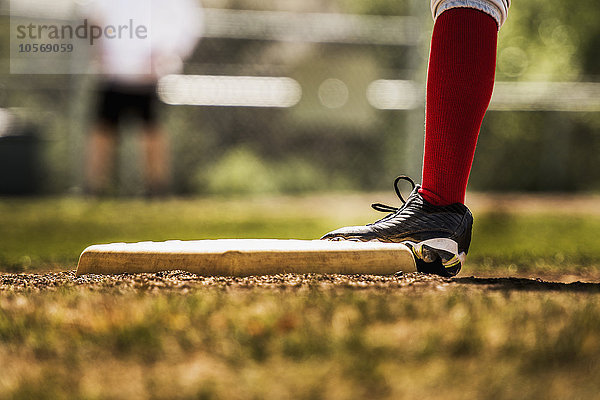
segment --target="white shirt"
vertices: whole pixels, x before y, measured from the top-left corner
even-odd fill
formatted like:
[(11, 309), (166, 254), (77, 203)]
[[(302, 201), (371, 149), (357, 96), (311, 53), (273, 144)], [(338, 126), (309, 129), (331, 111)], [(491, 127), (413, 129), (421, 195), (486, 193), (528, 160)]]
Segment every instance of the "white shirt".
[(100, 73), (108, 75), (110, 79), (128, 82), (155, 81), (166, 74), (180, 72), (184, 59), (190, 56), (201, 35), (203, 24), (203, 18), (200, 3), (195, 0), (93, 0), (84, 11), (91, 24), (99, 25), (103, 31), (103, 37), (94, 45), (99, 47), (100, 61)]

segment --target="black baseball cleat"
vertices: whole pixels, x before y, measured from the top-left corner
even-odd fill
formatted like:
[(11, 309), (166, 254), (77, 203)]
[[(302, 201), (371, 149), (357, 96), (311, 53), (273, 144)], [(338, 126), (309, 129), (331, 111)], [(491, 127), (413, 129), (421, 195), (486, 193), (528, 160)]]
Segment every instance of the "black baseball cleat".
[[(412, 252), (419, 272), (430, 273), (448, 277), (457, 275), (464, 261), (470, 245), (473, 220), (472, 214), (466, 206), (459, 203), (443, 206), (436, 206), (426, 201), (418, 192), (420, 186), (415, 184), (413, 180), (406, 176), (399, 176), (394, 182), (394, 188), (403, 205), (399, 208), (392, 207), (378, 203), (371, 205), (375, 210), (389, 213), (386, 217), (365, 226), (344, 227), (328, 233), (320, 239), (327, 240), (376, 241), (384, 242), (402, 243), (408, 246)], [(410, 182), (412, 186), (412, 191), (406, 202), (402, 196), (398, 184), (402, 180)]]

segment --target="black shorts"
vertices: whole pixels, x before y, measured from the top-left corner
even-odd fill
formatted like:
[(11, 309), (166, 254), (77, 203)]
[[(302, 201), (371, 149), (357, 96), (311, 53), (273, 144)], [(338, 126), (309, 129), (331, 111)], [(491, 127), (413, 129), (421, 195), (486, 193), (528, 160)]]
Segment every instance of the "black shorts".
[(107, 83), (102, 86), (99, 91), (98, 108), (97, 121), (107, 125), (115, 129), (124, 118), (131, 117), (141, 120), (145, 125), (150, 126), (156, 124), (157, 118), (157, 114), (158, 98), (155, 84), (149, 85), (125, 85), (117, 83)]

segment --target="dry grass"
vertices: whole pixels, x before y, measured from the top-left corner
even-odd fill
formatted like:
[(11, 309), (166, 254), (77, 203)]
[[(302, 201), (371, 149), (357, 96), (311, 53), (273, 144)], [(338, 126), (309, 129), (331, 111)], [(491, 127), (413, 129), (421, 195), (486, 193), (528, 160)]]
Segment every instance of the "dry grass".
[(73, 272), (40, 275), (0, 275), (0, 398), (175, 398), (278, 399), (293, 398), (378, 399), (419, 398), (529, 398), (533, 399), (594, 398), (600, 389), (600, 284), (559, 284), (533, 280), (461, 278), (454, 280), (416, 274), (395, 277), (302, 275), (238, 278), (205, 278), (179, 272), (108, 277), (92, 276), (76, 279)]

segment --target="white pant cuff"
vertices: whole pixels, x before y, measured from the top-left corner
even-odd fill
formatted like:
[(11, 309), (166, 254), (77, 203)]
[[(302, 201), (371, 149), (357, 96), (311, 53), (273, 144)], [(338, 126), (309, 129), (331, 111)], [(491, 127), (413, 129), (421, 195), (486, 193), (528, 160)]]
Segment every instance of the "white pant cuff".
[(501, 1), (495, 0), (439, 0), (435, 1), (432, 1), (432, 13), (435, 21), (440, 14), (448, 9), (459, 8), (470, 8), (479, 10), (486, 13), (496, 20), (496, 22), (499, 30), (506, 20), (510, 1), (502, 0)]

